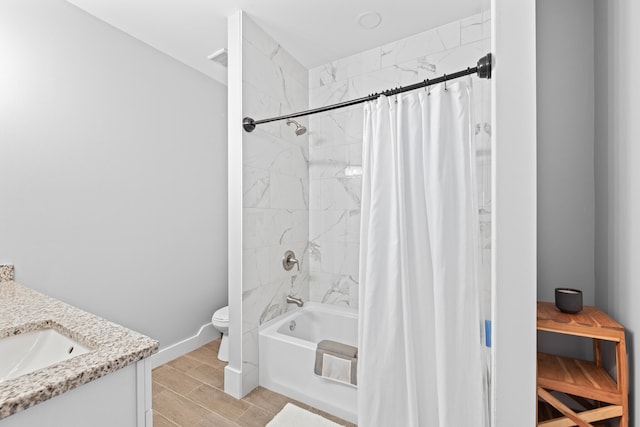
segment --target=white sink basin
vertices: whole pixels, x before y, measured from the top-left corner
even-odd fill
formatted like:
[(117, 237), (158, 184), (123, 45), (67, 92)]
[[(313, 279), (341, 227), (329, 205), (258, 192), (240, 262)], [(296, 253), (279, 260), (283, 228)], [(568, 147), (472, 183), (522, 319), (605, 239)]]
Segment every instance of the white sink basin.
[(43, 329), (0, 339), (0, 383), (14, 378), (86, 353), (91, 350), (53, 329)]

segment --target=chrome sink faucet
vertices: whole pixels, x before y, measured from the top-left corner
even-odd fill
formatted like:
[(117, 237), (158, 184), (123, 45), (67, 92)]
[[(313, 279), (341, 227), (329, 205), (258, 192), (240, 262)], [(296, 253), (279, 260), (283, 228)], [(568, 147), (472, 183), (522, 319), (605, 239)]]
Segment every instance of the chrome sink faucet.
[(301, 298), (297, 298), (291, 295), (288, 295), (286, 298), (286, 302), (289, 303), (293, 303), (297, 305), (298, 307), (302, 307), (304, 304), (304, 303)]

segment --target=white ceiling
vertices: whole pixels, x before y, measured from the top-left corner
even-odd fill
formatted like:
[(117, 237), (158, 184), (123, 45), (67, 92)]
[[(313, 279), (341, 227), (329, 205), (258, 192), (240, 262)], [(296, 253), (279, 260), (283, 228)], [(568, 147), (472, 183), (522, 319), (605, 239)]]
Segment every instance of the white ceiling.
[[(304, 65), (309, 68), (421, 32), (479, 12), (485, 0), (231, 0), (66, 0), (89, 13), (140, 40), (215, 79), (226, 84), (226, 69), (207, 59), (208, 55), (227, 45), (227, 26), (226, 17), (235, 10), (242, 9), (270, 34), (287, 50)], [(376, 11), (382, 15), (382, 23), (377, 29), (365, 30), (357, 25), (357, 15), (367, 11)]]

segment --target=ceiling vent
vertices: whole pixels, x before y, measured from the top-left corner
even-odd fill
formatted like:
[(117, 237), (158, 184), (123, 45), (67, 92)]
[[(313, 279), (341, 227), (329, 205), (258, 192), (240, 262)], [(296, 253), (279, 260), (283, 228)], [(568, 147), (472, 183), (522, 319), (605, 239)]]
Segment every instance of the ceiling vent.
[(208, 56), (208, 59), (217, 63), (221, 65), (226, 68), (228, 64), (228, 52), (226, 48), (222, 48)]

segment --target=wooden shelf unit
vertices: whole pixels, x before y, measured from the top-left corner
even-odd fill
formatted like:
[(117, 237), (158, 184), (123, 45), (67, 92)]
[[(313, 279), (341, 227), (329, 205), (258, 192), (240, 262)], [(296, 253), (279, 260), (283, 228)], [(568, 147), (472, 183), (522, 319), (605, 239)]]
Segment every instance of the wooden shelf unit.
[[(616, 417), (620, 419), (620, 427), (628, 427), (628, 373), (624, 327), (596, 307), (585, 306), (581, 312), (576, 314), (561, 313), (551, 302), (537, 302), (537, 330), (584, 337), (593, 339), (594, 353), (594, 361), (588, 361), (539, 352), (537, 358), (537, 380), (538, 396), (565, 416), (550, 420), (538, 421), (537, 426), (554, 427), (592, 427), (592, 422)], [(617, 382), (606, 372), (602, 365), (601, 341), (610, 341), (615, 343)], [(554, 396), (551, 391), (561, 392), (582, 404), (587, 410), (577, 413), (568, 407)]]

